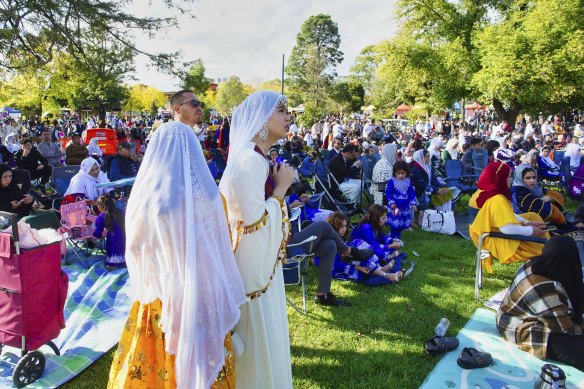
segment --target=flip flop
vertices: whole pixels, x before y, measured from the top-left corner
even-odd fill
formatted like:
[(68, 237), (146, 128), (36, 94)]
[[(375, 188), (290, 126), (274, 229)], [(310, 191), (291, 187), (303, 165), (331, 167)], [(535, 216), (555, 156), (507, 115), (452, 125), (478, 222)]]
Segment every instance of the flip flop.
[(411, 274), (414, 269), (415, 263), (412, 261), (410, 261), (410, 267), (406, 270), (403, 273), (402, 279), (407, 277)]
[(490, 366), (494, 362), (490, 353), (478, 351), (477, 349), (465, 347), (462, 351), (460, 355), (457, 360), (457, 364), (461, 367), (465, 369), (469, 369), (482, 368)]
[(448, 337), (434, 336), (427, 341), (424, 346), (426, 353), (432, 356), (436, 356), (455, 349), (459, 346), (459, 340), (454, 337)]

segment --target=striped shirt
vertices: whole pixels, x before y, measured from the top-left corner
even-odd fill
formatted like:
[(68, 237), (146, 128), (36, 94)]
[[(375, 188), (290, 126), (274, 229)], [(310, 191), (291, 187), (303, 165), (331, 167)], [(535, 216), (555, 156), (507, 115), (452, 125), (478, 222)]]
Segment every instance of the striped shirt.
[(542, 360), (546, 359), (548, 335), (553, 332), (574, 335), (582, 335), (584, 329), (582, 325), (574, 324), (569, 314), (569, 300), (566, 292), (560, 283), (532, 273), (530, 261), (519, 268), (498, 312), (496, 318), (498, 331), (508, 340), (518, 345), (521, 350), (528, 352)]

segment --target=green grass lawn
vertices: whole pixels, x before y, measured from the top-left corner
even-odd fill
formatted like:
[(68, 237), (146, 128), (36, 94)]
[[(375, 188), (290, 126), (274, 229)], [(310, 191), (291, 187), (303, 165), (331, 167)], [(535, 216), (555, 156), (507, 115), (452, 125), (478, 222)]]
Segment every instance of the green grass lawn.
[[(433, 331), (440, 318), (447, 317), (452, 322), (448, 334), (455, 336), (477, 308), (483, 305), (474, 299), (474, 244), (459, 237), (431, 234), (416, 230), (402, 234), (408, 259), (415, 261), (415, 269), (411, 276), (398, 284), (379, 287), (369, 287), (349, 282), (333, 281), (332, 290), (336, 295), (351, 302), (351, 307), (322, 307), (312, 302), (316, 281), (316, 269), (311, 265), (307, 284), (308, 302), (308, 314), (304, 317), (289, 307), (288, 312), (291, 343), (293, 382), (296, 388), (418, 388), (440, 358), (427, 356), (423, 350), (423, 343), (433, 335)], [(113, 349), (63, 388), (105, 388), (114, 351)], [(508, 286), (518, 265), (503, 266), (495, 265), (495, 275), (485, 276), (482, 296), (487, 297)], [(302, 305), (301, 286), (288, 286), (287, 293), (296, 304)], [(419, 257), (412, 255), (412, 249), (419, 253)]]

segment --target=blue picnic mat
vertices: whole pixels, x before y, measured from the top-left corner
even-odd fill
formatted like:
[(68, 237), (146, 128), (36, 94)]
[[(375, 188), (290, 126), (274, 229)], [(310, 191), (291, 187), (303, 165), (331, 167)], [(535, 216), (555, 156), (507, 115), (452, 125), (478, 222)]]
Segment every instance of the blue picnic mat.
[[(26, 388), (55, 388), (73, 378), (118, 343), (131, 306), (130, 298), (126, 294), (127, 290), (128, 274), (126, 269), (119, 269), (109, 272), (105, 268), (103, 257), (98, 257), (89, 270), (75, 264), (62, 267), (69, 277), (68, 296), (64, 311), (66, 326), (54, 342), (60, 350), (61, 356), (56, 356), (46, 345), (40, 349), (46, 356), (45, 370), (40, 379)], [(12, 387), (12, 373), (21, 351), (6, 346), (0, 358), (0, 388)]]
[[(478, 388), (486, 389), (519, 388), (532, 389), (542, 366), (546, 363), (525, 352), (521, 351), (517, 346), (504, 340), (498, 333), (495, 323), (495, 312), (479, 307), (457, 336), (460, 342), (459, 348), (446, 354), (435, 367), (420, 387), (424, 389), (451, 388), (473, 389)], [(473, 347), (479, 350), (491, 353), (494, 361), (493, 365), (487, 368), (468, 370), (463, 369), (458, 366), (456, 361), (463, 347)], [(550, 362), (562, 368), (566, 375), (566, 388), (584, 388), (584, 373), (572, 367), (554, 362)]]

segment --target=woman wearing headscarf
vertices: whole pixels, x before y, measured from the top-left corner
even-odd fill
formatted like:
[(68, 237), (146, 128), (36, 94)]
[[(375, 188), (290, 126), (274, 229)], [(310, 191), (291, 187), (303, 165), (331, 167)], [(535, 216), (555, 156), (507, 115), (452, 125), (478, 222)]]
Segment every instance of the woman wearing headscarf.
[[(372, 175), (372, 184), (370, 187), (370, 193), (373, 195), (375, 204), (383, 205), (383, 198), (388, 181), (391, 179), (394, 165), (396, 161), (397, 149), (397, 145), (393, 143), (389, 143), (384, 145), (381, 151), (381, 157), (374, 167)], [(379, 184), (384, 182), (384, 185)]]
[(539, 156), (537, 160), (539, 171), (544, 179), (556, 180), (560, 180), (560, 166), (555, 163), (550, 156), (552, 150), (550, 146), (547, 145), (542, 147), (541, 155)]
[(20, 146), (18, 134), (13, 132), (6, 136), (5, 141), (5, 145), (8, 150), (12, 153), (17, 153), (21, 148), (21, 144)]
[(89, 156), (93, 157), (98, 163), (101, 163), (102, 161), (103, 152), (100, 148), (98, 144), (99, 138), (95, 137), (90, 140), (88, 147)]
[(532, 258), (518, 269), (498, 311), (496, 318), (497, 327), (502, 336), (523, 350), (542, 360), (549, 359), (571, 365), (584, 372), (584, 327), (581, 322), (584, 309), (584, 289), (582, 269), (577, 245), (571, 237), (557, 236), (550, 239), (545, 245), (541, 254)]
[[(515, 215), (510, 199), (510, 189), (513, 178), (511, 169), (507, 164), (500, 162), (494, 162), (487, 165), (476, 184), (478, 188), (469, 201), (469, 206), (480, 209), (469, 229), (472, 240), (477, 246), (479, 236), (487, 232), (501, 232), (507, 234), (541, 237), (550, 237), (543, 229), (545, 224), (540, 216), (533, 212)], [(484, 242), (484, 247), (493, 256), (499, 259), (500, 263), (504, 264), (517, 261), (524, 261), (533, 256), (541, 254), (543, 245), (538, 243), (523, 241), (491, 238), (487, 237)], [(483, 260), (483, 267), (491, 274), (493, 261), (491, 256)]]
[(418, 209), (426, 209), (431, 203), (436, 206), (442, 206), (452, 199), (452, 192), (441, 183), (433, 173), (430, 163), (430, 155), (429, 151), (421, 149), (413, 153), (413, 160), (411, 164), (410, 178), (413, 184), (416, 194), (416, 198), (419, 204)]
[(458, 160), (459, 154), (459, 153), (457, 149), (459, 142), (457, 138), (451, 138), (447, 143), (445, 148), (443, 152), (442, 153), (442, 160), (445, 165), (447, 160)]
[(220, 194), (208, 168), (200, 145), (191, 127), (178, 121), (163, 124), (154, 132), (126, 208), (126, 260), (130, 281), (130, 296), (135, 300), (113, 361), (108, 388), (177, 388), (181, 389), (219, 387), (234, 387), (233, 376), (235, 351), (232, 345), (230, 333), (240, 317), (240, 307), (245, 300), (242, 282), (237, 270), (230, 242), (229, 231)]
[(558, 191), (542, 189), (538, 184), (536, 170), (528, 165), (522, 164), (516, 167), (514, 174), (514, 178), (511, 190), (511, 196), (514, 212), (517, 213), (535, 212), (545, 221), (560, 226), (565, 224), (566, 220), (564, 214), (562, 213), (564, 202), (563, 196)]
[(266, 157), (269, 147), (288, 134), (290, 118), (288, 114), (286, 97), (272, 91), (258, 91), (250, 95), (234, 111), (231, 126), (229, 159), (220, 183), (219, 188), (226, 200), (237, 265), (241, 274), (248, 301), (242, 308), (241, 318), (235, 329), (245, 345), (245, 350), (236, 363), (236, 385), (238, 389), (273, 388), (292, 388), (292, 379), (286, 301), (281, 261), (286, 258), (286, 244), (290, 230), (287, 207), (283, 197), (293, 181), (293, 170), (286, 162), (271, 165)]
[(33, 198), (28, 193), (24, 192), (14, 183), (12, 171), (9, 165), (1, 163), (0, 166), (0, 211), (13, 213), (17, 214), (19, 218), (21, 217), (28, 216), (33, 205)]
[(105, 189), (97, 188), (97, 185), (109, 182), (106, 174), (100, 170), (98, 163), (94, 158), (88, 157), (81, 162), (79, 172), (72, 177), (68, 188), (64, 195), (66, 196), (73, 195), (77, 198), (82, 199), (86, 199), (94, 202), (99, 196), (112, 190), (111, 188)]
[(445, 144), (440, 138), (435, 138), (430, 141), (428, 148), (428, 152), (430, 153), (430, 165), (432, 166), (433, 172), (438, 177), (445, 177), (445, 172), (444, 168), (442, 164), (442, 152), (444, 148)]
[(577, 170), (580, 165), (581, 159), (582, 158), (581, 147), (579, 143), (577, 143), (577, 138), (573, 138), (576, 139), (576, 143), (574, 142), (568, 144), (565, 151), (564, 158), (570, 157), (570, 168), (573, 174)]

